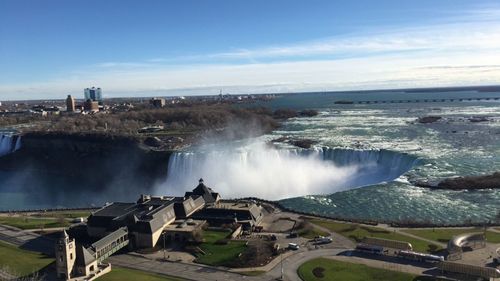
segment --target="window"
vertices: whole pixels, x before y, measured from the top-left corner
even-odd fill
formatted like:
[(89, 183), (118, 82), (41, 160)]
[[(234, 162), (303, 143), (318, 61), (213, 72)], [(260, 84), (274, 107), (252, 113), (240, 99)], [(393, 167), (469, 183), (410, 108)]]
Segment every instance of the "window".
[(70, 260), (74, 259), (73, 258), (73, 254), (71, 252), (70, 254)]
[(63, 262), (63, 256), (61, 254), (60, 258), (60, 262)]

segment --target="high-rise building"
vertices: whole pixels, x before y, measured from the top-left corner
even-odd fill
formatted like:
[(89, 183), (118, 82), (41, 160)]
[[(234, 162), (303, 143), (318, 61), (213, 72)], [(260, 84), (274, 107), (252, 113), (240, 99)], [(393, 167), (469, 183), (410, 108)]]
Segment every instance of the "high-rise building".
[(97, 88), (93, 87), (91, 88), (85, 88), (84, 91), (84, 99), (87, 100), (97, 101), (100, 104), (102, 104), (102, 92), (101, 88)]
[(70, 95), (68, 95), (66, 101), (66, 105), (68, 113), (69, 112), (74, 112), (75, 110), (75, 99)]

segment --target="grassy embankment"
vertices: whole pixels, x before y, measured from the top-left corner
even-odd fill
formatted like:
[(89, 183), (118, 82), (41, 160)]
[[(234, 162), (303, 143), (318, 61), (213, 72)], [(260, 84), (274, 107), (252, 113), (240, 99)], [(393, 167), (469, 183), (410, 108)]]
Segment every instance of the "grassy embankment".
[(91, 215), (91, 211), (80, 210), (77, 210), (73, 211), (61, 211), (45, 212), (36, 214), (35, 216), (46, 217), (53, 218), (57, 218), (61, 217), (66, 218), (86, 218)]
[(306, 220), (299, 224), (297, 231), (297, 234), (302, 237), (309, 239), (312, 239), (318, 236), (329, 236), (329, 233), (317, 228), (316, 225), (313, 224)]
[(395, 240), (405, 241), (411, 243), (415, 251), (424, 252), (434, 252), (441, 249), (439, 246), (411, 237), (398, 233), (393, 232), (377, 227), (367, 226), (355, 224), (337, 222), (317, 219), (309, 219), (311, 223), (319, 225), (348, 238), (356, 242), (360, 242), (365, 237), (372, 237)]
[(22, 229), (38, 229), (45, 228), (62, 227), (66, 227), (70, 225), (70, 222), (64, 219), (50, 218), (45, 218), (23, 217), (18, 217), (0, 216), (0, 224), (8, 225)]
[[(406, 229), (402, 231), (421, 237), (443, 243), (446, 243), (454, 236), (465, 233), (481, 232), (485, 231), (481, 228), (472, 229), (468, 228), (436, 228), (432, 229)], [(500, 243), (500, 233), (495, 232), (491, 231), (486, 231), (486, 238), (488, 242), (495, 243)]]
[(376, 281), (431, 281), (436, 279), (428, 277), (420, 277), (416, 275), (383, 269), (374, 268), (364, 265), (345, 262), (324, 258), (318, 258), (309, 261), (301, 265), (298, 270), (298, 274), (302, 280), (307, 281), (341, 280), (344, 281), (363, 281), (367, 280)]
[(203, 233), (204, 242), (199, 245), (199, 248), (203, 250), (205, 254), (198, 257), (195, 261), (200, 263), (215, 266), (221, 266), (237, 258), (246, 248), (246, 241), (228, 241), (227, 244), (217, 242), (225, 239), (229, 235), (230, 231), (216, 231), (208, 230)]
[(2, 268), (6, 270), (10, 273), (19, 277), (28, 275), (32, 273), (36, 272), (45, 267), (54, 261), (52, 258), (49, 258), (42, 254), (34, 252), (23, 250), (15, 246), (6, 243), (0, 242), (0, 264)]
[(162, 275), (143, 271), (113, 266), (111, 272), (110, 272), (95, 280), (100, 281), (133, 281), (137, 280), (146, 281), (182, 281), (186, 279), (184, 279)]

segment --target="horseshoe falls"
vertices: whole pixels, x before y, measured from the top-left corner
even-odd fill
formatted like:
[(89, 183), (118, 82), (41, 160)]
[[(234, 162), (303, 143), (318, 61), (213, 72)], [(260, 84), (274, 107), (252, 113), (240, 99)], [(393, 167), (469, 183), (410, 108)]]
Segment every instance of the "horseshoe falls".
[(274, 200), (313, 194), (328, 194), (357, 187), (396, 179), (413, 167), (419, 161), (416, 157), (386, 150), (368, 150), (334, 149), (323, 147), (312, 149), (285, 148), (281, 149), (270, 148), (263, 143), (253, 143), (241, 147), (230, 149), (213, 148), (207, 151), (179, 152), (172, 155), (168, 165), (168, 174), (165, 188), (173, 192), (180, 187), (190, 188), (195, 179), (203, 177), (206, 182), (212, 184), (217, 191), (227, 197), (257, 197)]

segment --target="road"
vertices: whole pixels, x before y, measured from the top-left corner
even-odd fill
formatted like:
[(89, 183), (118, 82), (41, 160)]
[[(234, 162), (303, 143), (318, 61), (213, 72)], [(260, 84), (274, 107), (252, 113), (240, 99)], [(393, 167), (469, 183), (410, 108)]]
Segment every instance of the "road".
[[(283, 274), (284, 280), (295, 281), (302, 281), (297, 273), (297, 269), (305, 262), (312, 259), (322, 257), (331, 257), (336, 255), (346, 250), (347, 249), (318, 249), (320, 250), (302, 251), (297, 253), (286, 258), (283, 262)], [(281, 265), (279, 264), (266, 274), (266, 275), (271, 278), (266, 280), (275, 280), (281, 277)]]
[[(352, 249), (353, 243), (349, 240), (341, 236), (334, 235), (334, 243), (323, 245), (317, 247), (308, 242), (297, 251), (287, 253), (285, 258), (282, 263), (278, 260), (262, 269), (268, 271), (264, 274), (259, 276), (246, 276), (224, 269), (219, 269), (207, 266), (195, 264), (174, 262), (166, 262), (149, 259), (134, 253), (111, 256), (108, 260), (112, 265), (135, 269), (167, 275), (181, 277), (189, 280), (204, 281), (218, 281), (223, 280), (234, 281), (238, 280), (259, 281), (267, 281), (280, 279), (283, 267), (283, 272), (284, 280), (297, 281), (302, 281), (297, 274), (297, 270), (301, 264), (312, 259), (322, 257), (364, 264), (369, 266), (419, 274), (429, 269), (416, 266), (366, 258), (345, 256), (336, 256), (340, 253)], [(36, 249), (43, 249), (52, 248), (54, 242), (28, 231), (24, 231), (19, 229), (0, 225), (0, 240), (25, 248)], [(259, 268), (248, 269), (251, 270), (259, 270)]]
[(20, 247), (24, 249), (44, 253), (49, 255), (53, 253), (54, 245), (54, 241), (33, 232), (28, 231), (9, 226), (0, 225), (0, 240)]
[(239, 274), (200, 265), (174, 262), (165, 262), (148, 259), (141, 256), (136, 256), (129, 254), (124, 254), (122, 255), (116, 255), (109, 258), (108, 262), (115, 266), (119, 266), (134, 269), (143, 270), (149, 272), (173, 276), (180, 277), (190, 280), (203, 281), (217, 281), (226, 280), (231, 281), (244, 280), (254, 281), (267, 280), (273, 280), (267, 276), (257, 276), (259, 277), (244, 276)]

